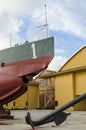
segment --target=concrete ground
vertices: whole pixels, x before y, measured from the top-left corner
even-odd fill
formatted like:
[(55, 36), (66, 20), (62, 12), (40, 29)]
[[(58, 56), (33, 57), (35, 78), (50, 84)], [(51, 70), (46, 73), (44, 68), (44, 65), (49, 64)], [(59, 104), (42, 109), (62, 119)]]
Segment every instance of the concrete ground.
[[(67, 119), (64, 123), (59, 126), (55, 126), (54, 122), (47, 124), (37, 127), (37, 130), (58, 130), (56, 129), (61, 130), (86, 130), (86, 111), (75, 111), (73, 112), (72, 110), (71, 114), (72, 113)], [(0, 130), (31, 130), (31, 127), (30, 126), (26, 124), (25, 119), (25, 117), (28, 111), (26, 110), (12, 110), (11, 113), (12, 116), (13, 114), (15, 118), (13, 119), (15, 120), (0, 120)], [(31, 110), (29, 111), (31, 114), (31, 116), (33, 120), (36, 120), (45, 115), (53, 111), (51, 110)]]

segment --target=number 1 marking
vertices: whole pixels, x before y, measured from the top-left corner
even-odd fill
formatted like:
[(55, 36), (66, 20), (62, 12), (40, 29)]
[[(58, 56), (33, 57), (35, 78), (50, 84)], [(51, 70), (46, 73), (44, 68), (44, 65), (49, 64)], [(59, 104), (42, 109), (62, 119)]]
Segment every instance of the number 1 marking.
[(36, 53), (35, 43), (34, 42), (31, 46), (33, 53), (33, 58), (37, 58)]

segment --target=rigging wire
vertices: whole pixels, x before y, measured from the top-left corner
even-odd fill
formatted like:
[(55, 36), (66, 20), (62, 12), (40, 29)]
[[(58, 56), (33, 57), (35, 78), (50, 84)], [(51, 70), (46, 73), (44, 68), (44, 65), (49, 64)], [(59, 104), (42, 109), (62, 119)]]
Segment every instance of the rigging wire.
[(40, 29), (40, 30), (33, 34), (30, 38), (35, 37), (33, 36), (37, 36), (35, 35), (39, 33), (43, 30), (44, 30), (47, 25), (46, 25), (44, 26)]
[[(25, 33), (25, 36), (27, 32), (34, 31), (36, 29), (40, 29), (40, 30), (32, 34), (31, 39), (33, 35), (34, 36), (38, 35), (38, 33), (39, 33), (44, 29), (46, 29), (46, 37), (48, 37), (49, 33), (48, 35), (49, 31), (48, 33), (49, 29), (48, 31), (49, 27), (49, 26), (47, 22), (47, 15), (46, 4), (45, 7), (45, 24), (34, 27), (32, 27), (26, 30), (21, 31), (14, 33), (10, 33), (10, 34), (6, 36), (0, 37), (0, 39), (4, 39), (8, 37), (9, 37), (10, 41), (9, 39), (10, 43), (10, 47), (11, 46), (12, 38), (13, 35), (20, 35), (24, 33)], [(42, 17), (43, 17), (44, 13), (43, 15), (40, 14), (39, 16), (34, 19), (38, 19)]]

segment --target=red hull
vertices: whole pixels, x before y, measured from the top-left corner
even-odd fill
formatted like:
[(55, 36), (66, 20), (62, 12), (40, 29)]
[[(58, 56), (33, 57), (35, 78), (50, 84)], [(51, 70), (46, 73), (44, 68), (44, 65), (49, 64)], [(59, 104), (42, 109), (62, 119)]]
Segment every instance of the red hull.
[(6, 104), (7, 103), (15, 99), (24, 93), (27, 89), (27, 83), (28, 85), (27, 81), (31, 80), (33, 76), (37, 75), (38, 73), (46, 68), (47, 68), (48, 64), (49, 64), (53, 57), (54, 56), (45, 56), (43, 57), (42, 57), (34, 59), (21, 61), (12, 63), (6, 64), (2, 67), (0, 67), (0, 105)]

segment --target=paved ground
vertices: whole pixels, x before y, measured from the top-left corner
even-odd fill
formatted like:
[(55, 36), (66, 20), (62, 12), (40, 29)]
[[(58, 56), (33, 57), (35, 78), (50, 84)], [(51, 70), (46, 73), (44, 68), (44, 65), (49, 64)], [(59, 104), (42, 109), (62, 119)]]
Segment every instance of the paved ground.
[[(56, 129), (61, 130), (86, 130), (86, 111), (82, 112), (77, 111), (75, 112), (70, 112), (72, 113), (63, 124), (59, 125), (61, 126), (53, 127), (55, 126), (54, 122), (52, 123), (48, 123), (50, 124), (43, 125), (37, 128), (37, 130), (58, 130)], [(11, 115), (14, 115), (15, 119), (13, 120), (0, 120), (0, 130), (31, 130), (31, 127), (30, 126), (26, 124), (25, 119), (24, 119), (27, 112), (28, 111), (22, 110), (14, 110), (16, 111), (11, 111)], [(53, 112), (50, 110), (31, 110), (30, 112), (33, 120), (35, 120), (47, 114), (48, 113)]]

